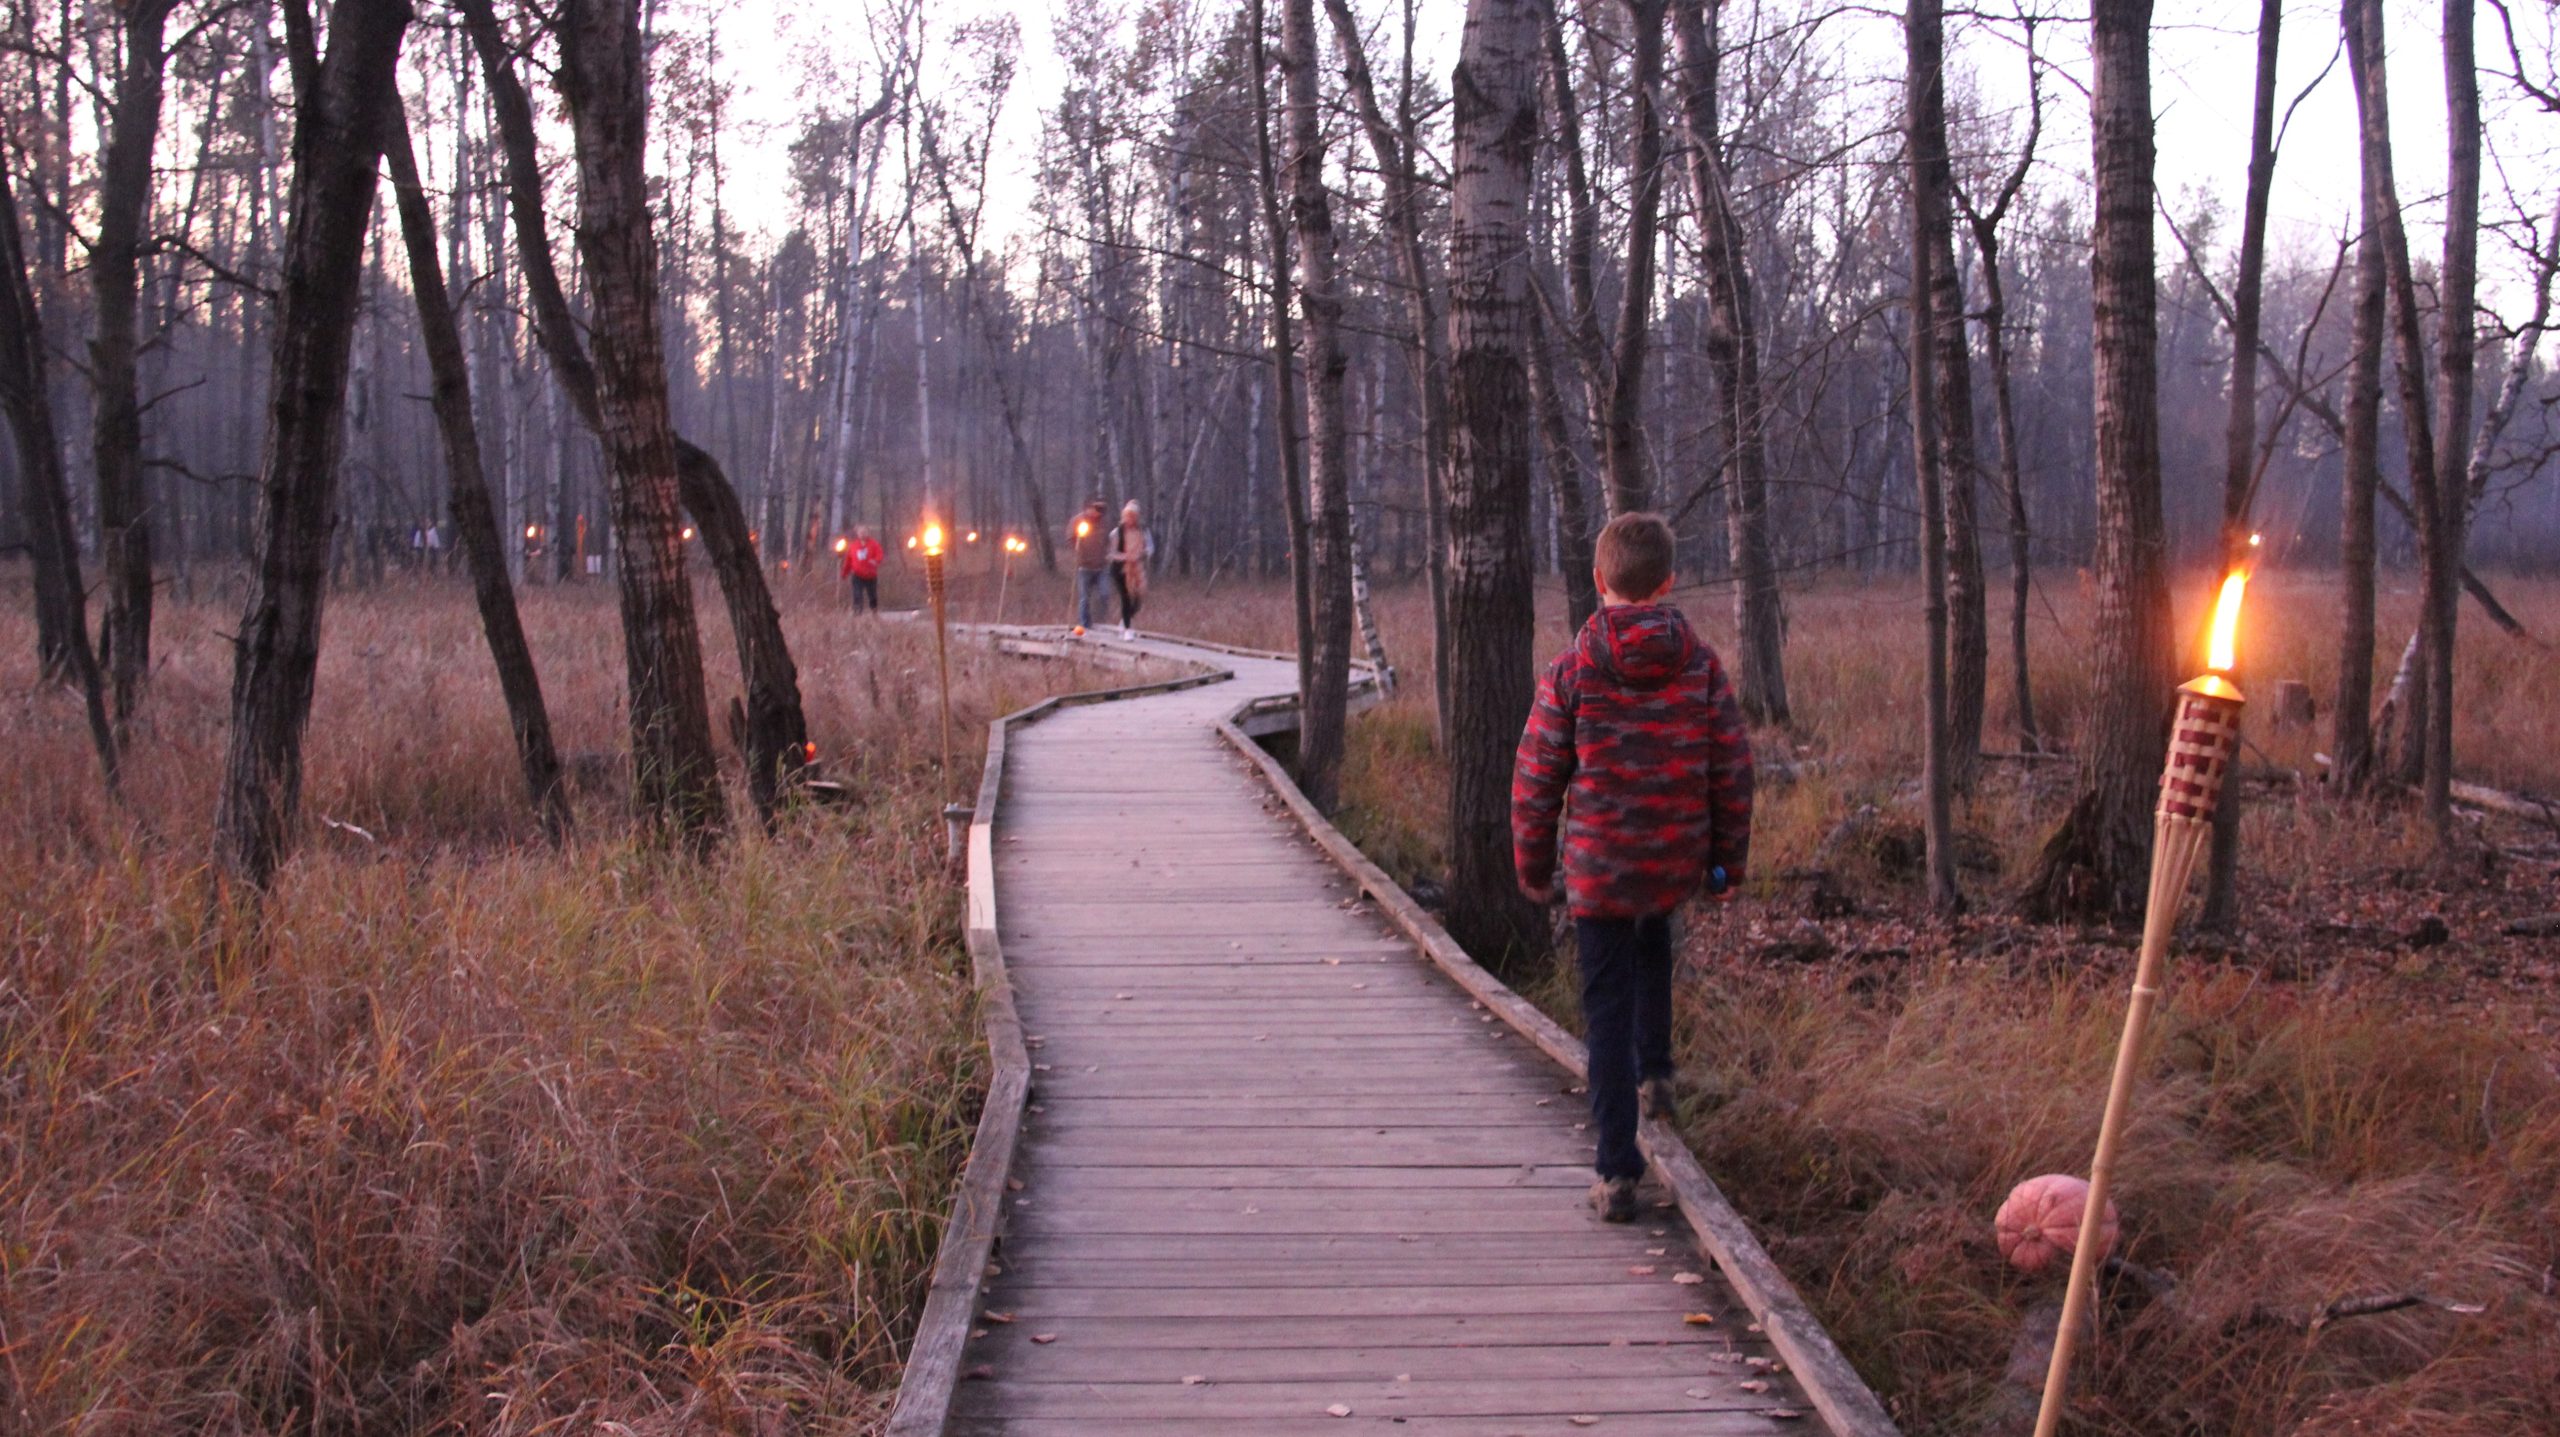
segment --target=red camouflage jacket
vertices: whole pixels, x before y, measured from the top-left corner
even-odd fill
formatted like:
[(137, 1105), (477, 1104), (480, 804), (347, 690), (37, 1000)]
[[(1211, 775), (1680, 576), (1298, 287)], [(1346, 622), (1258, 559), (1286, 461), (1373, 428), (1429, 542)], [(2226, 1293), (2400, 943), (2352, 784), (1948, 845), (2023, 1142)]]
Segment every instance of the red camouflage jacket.
[(1660, 603), (1604, 607), (1587, 622), (1574, 645), (1548, 666), (1518, 748), (1511, 800), (1517, 876), (1524, 888), (1543, 889), (1554, 882), (1562, 821), (1562, 864), (1568, 908), (1577, 917), (1636, 917), (1670, 912), (1699, 888), (1711, 868), (1720, 867), (1738, 885), (1747, 861), (1754, 778), (1747, 729), (1721, 662), (1676, 609)]

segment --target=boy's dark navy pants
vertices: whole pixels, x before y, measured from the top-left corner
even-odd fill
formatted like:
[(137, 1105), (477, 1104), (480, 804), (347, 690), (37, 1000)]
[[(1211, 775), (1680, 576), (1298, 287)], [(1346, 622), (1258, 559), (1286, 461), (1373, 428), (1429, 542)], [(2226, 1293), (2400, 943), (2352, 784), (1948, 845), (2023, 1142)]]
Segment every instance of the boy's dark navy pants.
[(1598, 1139), (1595, 1168), (1602, 1179), (1642, 1177), (1644, 1164), (1636, 1144), (1639, 1082), (1673, 1074), (1670, 1043), (1672, 952), (1670, 915), (1636, 918), (1575, 918), (1581, 985), (1581, 1002), (1589, 1060), (1588, 1090)]

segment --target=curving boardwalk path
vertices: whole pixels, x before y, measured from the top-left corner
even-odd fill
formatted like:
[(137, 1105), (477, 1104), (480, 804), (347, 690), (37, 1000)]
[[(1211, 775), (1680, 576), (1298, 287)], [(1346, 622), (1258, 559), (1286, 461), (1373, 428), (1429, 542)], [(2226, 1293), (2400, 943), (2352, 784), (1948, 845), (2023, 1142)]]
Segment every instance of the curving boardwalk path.
[(947, 1431), (996, 1437), (1346, 1432), (1687, 1434), (1804, 1433), (1825, 1425), (1675, 1209), (1662, 1204), (1628, 1228), (1602, 1225), (1583, 1204), (1591, 1148), (1576, 1080), (1447, 978), (1380, 917), (1215, 727), (1248, 699), (1294, 691), (1293, 666), (1146, 639), (1125, 648), (1232, 668), (1232, 682), (1057, 712), (1011, 732), (992, 837), (997, 926), (1032, 1065), (1031, 1094)]

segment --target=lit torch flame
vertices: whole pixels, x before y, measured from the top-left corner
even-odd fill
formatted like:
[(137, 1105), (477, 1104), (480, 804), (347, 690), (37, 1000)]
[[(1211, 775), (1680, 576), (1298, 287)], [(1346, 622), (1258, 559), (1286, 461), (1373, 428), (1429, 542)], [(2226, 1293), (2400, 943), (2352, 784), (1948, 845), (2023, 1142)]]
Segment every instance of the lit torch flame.
[[(2208, 668), (2216, 674), (2226, 674), (2236, 666), (2236, 628), (2250, 572), (2249, 566), (2245, 564), (2225, 577), (2218, 596), (2208, 640)], [(2262, 543), (2262, 535), (2252, 534), (2249, 541), (2252, 557)]]
[(849, 542), (846, 538), (838, 537), (834, 542), (834, 551), (841, 554), (846, 552), (849, 547)]
[(1079, 539), (1090, 536), (1091, 531), (1091, 525), (1089, 521), (1079, 519), (1076, 525), (1076, 534)]
[(923, 551), (929, 555), (939, 555), (943, 550), (945, 542), (945, 532), (938, 523), (928, 523), (923, 530), (922, 537)]

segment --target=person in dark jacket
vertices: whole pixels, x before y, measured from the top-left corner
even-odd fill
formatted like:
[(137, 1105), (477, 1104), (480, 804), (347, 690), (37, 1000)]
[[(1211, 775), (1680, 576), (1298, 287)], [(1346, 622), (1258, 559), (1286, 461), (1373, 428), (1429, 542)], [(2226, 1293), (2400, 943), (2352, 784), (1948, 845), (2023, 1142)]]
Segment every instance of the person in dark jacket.
[(1522, 891), (1540, 904), (1556, 901), (1559, 880), (1575, 926), (1589, 1061), (1588, 1087), (1598, 1140), (1591, 1202), (1608, 1221), (1630, 1221), (1644, 1165), (1635, 1141), (1639, 1115), (1660, 1115), (1670, 1079), (1671, 915), (1693, 892), (1728, 898), (1743, 877), (1748, 852), (1753, 776), (1747, 729), (1721, 661), (1665, 599), (1672, 576), (1674, 537), (1655, 514), (1625, 514), (1609, 523), (1594, 546), (1601, 607), (1544, 674), (1517, 753), (1512, 802), (1516, 871)]

